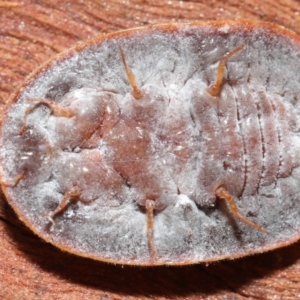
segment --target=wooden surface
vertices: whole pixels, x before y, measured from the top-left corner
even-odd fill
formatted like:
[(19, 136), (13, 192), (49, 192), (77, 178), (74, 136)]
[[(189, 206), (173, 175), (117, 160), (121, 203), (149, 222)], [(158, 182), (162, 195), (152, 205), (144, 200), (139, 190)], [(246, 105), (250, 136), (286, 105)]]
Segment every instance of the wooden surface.
[[(144, 268), (110, 265), (76, 257), (60, 251), (42, 241), (29, 231), (18, 219), (3, 197), (0, 197), (0, 299), (136, 299), (300, 299), (300, 243), (281, 249), (267, 253), (233, 261), (225, 261), (207, 265), (196, 265), (184, 267), (166, 267)], [(0, 101), (2, 109), (9, 96), (29, 72), (56, 53), (68, 48), (77, 42), (99, 34), (125, 28), (162, 22), (211, 19), (232, 19), (245, 18), (275, 22), (293, 30), (300, 34), (300, 3), (296, 0), (247, 0), (243, 1), (229, 0), (224, 4), (224, 0), (196, 1), (158, 0), (102, 0), (86, 1), (74, 0), (70, 1), (46, 0), (26, 0), (22, 1), (0, 1)]]

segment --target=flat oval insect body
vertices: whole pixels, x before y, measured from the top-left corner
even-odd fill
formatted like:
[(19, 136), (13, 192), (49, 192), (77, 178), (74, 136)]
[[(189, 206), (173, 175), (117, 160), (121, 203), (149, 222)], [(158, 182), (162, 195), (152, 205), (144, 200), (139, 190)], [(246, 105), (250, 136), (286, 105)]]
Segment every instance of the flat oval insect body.
[(1, 140), (2, 187), (9, 201), (19, 215), (31, 229), (46, 240), (63, 249), (76, 254), (110, 262), (141, 265), (184, 264), (238, 257), (267, 250), (291, 243), (299, 238), (300, 228), (300, 184), (299, 92), (300, 88), (300, 39), (287, 30), (265, 23), (235, 22), (219, 22), (160, 25), (114, 33), (87, 42), (57, 57), (34, 72), (11, 98), (3, 117)]

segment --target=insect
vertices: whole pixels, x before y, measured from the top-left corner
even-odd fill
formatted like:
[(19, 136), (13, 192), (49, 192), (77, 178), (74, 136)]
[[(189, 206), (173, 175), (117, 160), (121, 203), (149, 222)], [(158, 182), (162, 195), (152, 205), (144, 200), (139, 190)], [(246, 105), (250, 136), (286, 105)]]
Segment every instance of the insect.
[(159, 25), (123, 31), (95, 38), (59, 55), (36, 70), (11, 97), (3, 116), (1, 132), (1, 184), (8, 201), (28, 227), (44, 239), (62, 249), (78, 255), (115, 263), (142, 265), (175, 265), (214, 261), (226, 258), (234, 258), (265, 251), (291, 243), (299, 239), (300, 225), (300, 184), (299, 92), (300, 88), (300, 40), (295, 34), (273, 24), (243, 21), (217, 21)]

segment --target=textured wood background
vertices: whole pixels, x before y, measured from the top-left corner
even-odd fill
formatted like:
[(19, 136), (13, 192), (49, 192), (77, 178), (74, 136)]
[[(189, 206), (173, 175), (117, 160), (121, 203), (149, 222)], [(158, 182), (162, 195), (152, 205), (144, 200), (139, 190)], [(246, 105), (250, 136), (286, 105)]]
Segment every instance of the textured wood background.
[[(224, 261), (208, 265), (196, 265), (184, 267), (167, 267), (145, 268), (110, 265), (76, 257), (62, 252), (40, 240), (25, 227), (7, 204), (4, 197), (0, 197), (0, 299), (106, 299), (248, 299), (300, 299), (300, 242), (280, 250), (233, 261)], [(147, 24), (176, 21), (215, 19), (236, 19), (245, 18), (275, 22), (293, 30), (300, 34), (300, 0), (247, 0), (243, 1), (229, 0), (192, 1), (164, 0), (73, 0), (69, 1), (47, 0), (25, 0), (23, 1), (0, 1), (0, 109), (2, 109), (10, 94), (33, 69), (56, 53), (68, 48), (79, 41), (107, 32)]]

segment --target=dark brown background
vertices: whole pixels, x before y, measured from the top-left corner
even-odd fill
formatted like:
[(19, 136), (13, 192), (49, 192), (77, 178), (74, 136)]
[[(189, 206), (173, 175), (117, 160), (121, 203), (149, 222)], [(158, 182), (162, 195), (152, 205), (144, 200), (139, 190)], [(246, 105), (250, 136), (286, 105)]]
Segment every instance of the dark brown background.
[[(300, 299), (300, 243), (279, 250), (234, 261), (225, 261), (208, 265), (196, 265), (184, 267), (167, 267), (145, 268), (109, 265), (84, 259), (63, 253), (52, 246), (43, 242), (22, 225), (2, 196), (0, 202), (0, 299), (159, 299)], [(255, 0), (227, 0), (194, 1), (160, 0), (101, 0), (87, 1), (73, 0), (66, 3), (62, 0), (25, 0), (23, 1), (0, 1), (0, 100), (2, 109), (9, 96), (28, 73), (56, 53), (68, 48), (77, 42), (107, 32), (147, 24), (177, 21), (215, 19), (236, 19), (245, 18), (275, 22), (291, 29), (300, 34), (300, 2), (296, 0), (269, 0), (265, 1)]]

